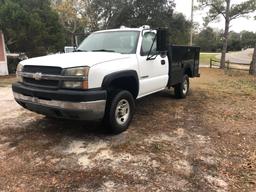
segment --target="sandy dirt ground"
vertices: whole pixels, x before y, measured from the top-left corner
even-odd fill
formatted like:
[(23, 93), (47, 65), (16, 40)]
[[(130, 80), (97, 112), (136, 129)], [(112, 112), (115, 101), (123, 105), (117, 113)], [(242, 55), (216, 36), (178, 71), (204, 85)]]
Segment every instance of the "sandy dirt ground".
[(0, 191), (91, 191), (124, 192), (133, 191), (216, 191), (220, 192), (233, 191), (242, 191), (255, 192), (256, 186), (256, 79), (248, 76), (244, 73), (232, 71), (225, 75), (223, 71), (203, 68), (201, 71), (202, 77), (191, 81), (191, 92), (185, 100), (175, 100), (171, 91), (164, 91), (137, 101), (136, 113), (128, 131), (119, 135), (108, 135), (98, 122), (77, 122), (49, 119), (23, 109), (17, 105), (13, 99), (10, 86), (11, 79), (0, 78), (0, 130)]

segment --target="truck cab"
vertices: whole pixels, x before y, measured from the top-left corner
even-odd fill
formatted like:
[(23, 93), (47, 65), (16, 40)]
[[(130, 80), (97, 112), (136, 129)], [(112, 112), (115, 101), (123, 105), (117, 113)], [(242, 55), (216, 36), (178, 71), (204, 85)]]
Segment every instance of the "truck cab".
[(135, 108), (135, 100), (167, 88), (174, 87), (176, 98), (183, 98), (188, 94), (189, 86), (189, 78), (199, 76), (198, 70), (200, 49), (197, 47), (173, 46), (168, 44), (166, 30), (158, 29), (152, 29), (148, 26), (144, 26), (139, 28), (125, 28), (100, 31), (95, 32), (88, 36), (78, 47), (74, 52), (61, 54), (52, 55), (29, 59), (21, 62), (17, 68), (17, 76), (18, 82), (12, 85), (15, 100), (22, 106), (27, 109), (50, 117), (79, 120), (103, 120), (104, 124), (111, 132), (118, 133), (125, 131), (128, 127), (132, 119)]

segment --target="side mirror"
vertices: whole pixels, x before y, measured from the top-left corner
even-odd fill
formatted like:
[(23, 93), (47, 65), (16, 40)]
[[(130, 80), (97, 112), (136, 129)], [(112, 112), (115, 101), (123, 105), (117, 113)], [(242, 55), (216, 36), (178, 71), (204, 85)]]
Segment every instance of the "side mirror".
[(168, 44), (167, 29), (163, 29), (159, 28), (158, 30), (157, 28), (157, 38), (156, 36), (157, 44), (157, 52), (162, 53), (167, 52), (168, 48)]

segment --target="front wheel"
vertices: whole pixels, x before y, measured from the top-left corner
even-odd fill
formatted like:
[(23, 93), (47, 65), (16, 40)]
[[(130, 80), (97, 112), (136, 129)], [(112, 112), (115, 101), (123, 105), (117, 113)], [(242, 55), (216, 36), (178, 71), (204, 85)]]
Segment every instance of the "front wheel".
[(188, 94), (189, 90), (189, 79), (188, 75), (184, 75), (183, 80), (182, 82), (174, 86), (175, 97), (179, 99), (185, 98)]
[(109, 99), (107, 107), (104, 121), (105, 125), (108, 129), (110, 131), (115, 134), (117, 134), (123, 132), (128, 128), (133, 117), (135, 106), (134, 98), (130, 92), (125, 90), (121, 90), (117, 91), (114, 91), (111, 95)]

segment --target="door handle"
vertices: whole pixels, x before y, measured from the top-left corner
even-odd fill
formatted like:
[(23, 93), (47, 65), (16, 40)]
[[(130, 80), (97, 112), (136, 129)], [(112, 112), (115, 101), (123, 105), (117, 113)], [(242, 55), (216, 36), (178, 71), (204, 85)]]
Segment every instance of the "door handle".
[(161, 60), (161, 65), (165, 65), (166, 64), (165, 60)]

